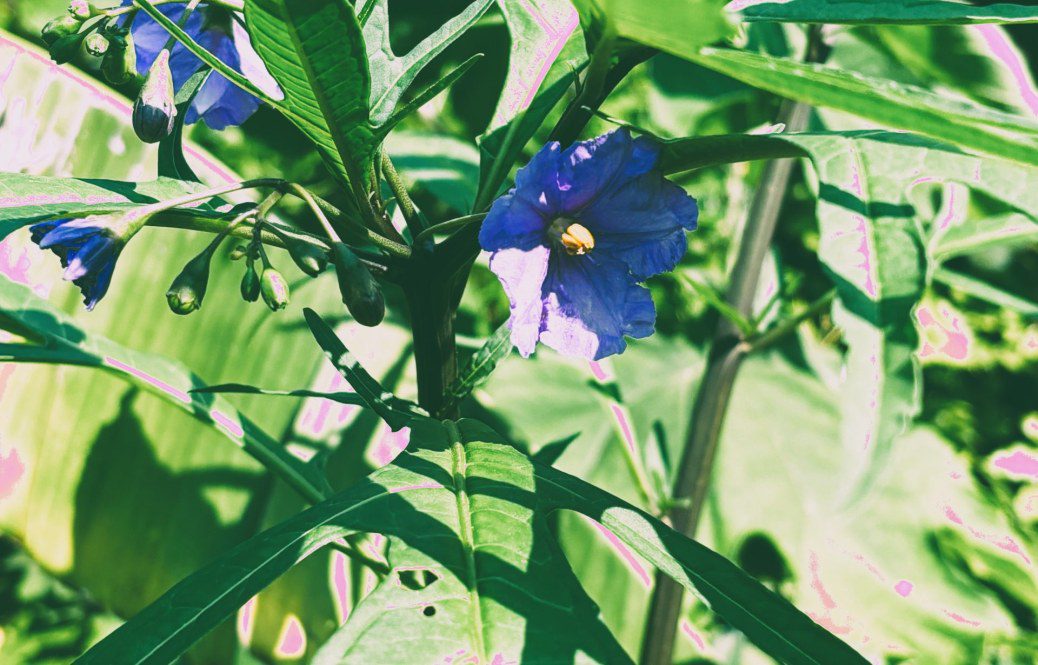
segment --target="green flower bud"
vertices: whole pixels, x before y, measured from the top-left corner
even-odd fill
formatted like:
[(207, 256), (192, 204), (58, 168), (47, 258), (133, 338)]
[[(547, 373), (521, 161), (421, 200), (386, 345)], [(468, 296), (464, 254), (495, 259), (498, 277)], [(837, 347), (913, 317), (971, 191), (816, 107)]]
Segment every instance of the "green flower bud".
[(67, 9), (70, 16), (75, 18), (80, 21), (84, 21), (98, 14), (96, 8), (87, 0), (72, 0)]
[(230, 252), (229, 256), (230, 260), (234, 261), (238, 261), (244, 258), (248, 255), (248, 248), (244, 245), (238, 245)]
[(96, 57), (101, 57), (107, 52), (110, 46), (110, 41), (102, 34), (95, 32), (88, 35), (84, 41), (84, 47), (89, 54)]
[(130, 34), (120, 35), (108, 34), (110, 45), (102, 60), (100, 71), (106, 80), (114, 85), (121, 85), (130, 81), (136, 74), (136, 51)]
[(83, 40), (85, 36), (83, 33), (77, 33), (64, 36), (57, 39), (49, 48), (51, 57), (54, 62), (58, 64), (64, 64), (70, 62), (80, 52)]
[(147, 143), (155, 143), (170, 135), (173, 130), (176, 111), (174, 100), (174, 93), (172, 77), (169, 66), (169, 50), (160, 51), (148, 73), (147, 77), (133, 107), (132, 120), (134, 131), (141, 140)]
[(334, 243), (331, 249), (332, 261), (335, 265), (339, 287), (343, 302), (354, 319), (362, 325), (371, 327), (376, 326), (383, 320), (385, 313), (385, 305), (381, 288), (370, 272), (347, 245), (340, 243)]
[(266, 267), (260, 276), (260, 290), (264, 301), (272, 311), (277, 311), (285, 308), (289, 301), (289, 288), (287, 283), (282, 274), (272, 267)]
[(200, 308), (206, 291), (209, 277), (212, 256), (216, 247), (215, 242), (186, 264), (183, 269), (174, 280), (166, 293), (167, 301), (171, 310), (177, 314), (186, 315)]
[(241, 294), (243, 299), (248, 302), (255, 302), (260, 297), (260, 279), (255, 269), (254, 262), (250, 259), (247, 263), (246, 270), (241, 283)]
[(61, 16), (50, 21), (42, 28), (41, 35), (43, 40), (49, 47), (61, 38), (74, 35), (78, 32), (81, 26), (80, 21), (71, 16)]
[(323, 250), (308, 243), (286, 239), (286, 247), (291, 257), (300, 270), (311, 277), (315, 277), (324, 271), (328, 263), (327, 253)]

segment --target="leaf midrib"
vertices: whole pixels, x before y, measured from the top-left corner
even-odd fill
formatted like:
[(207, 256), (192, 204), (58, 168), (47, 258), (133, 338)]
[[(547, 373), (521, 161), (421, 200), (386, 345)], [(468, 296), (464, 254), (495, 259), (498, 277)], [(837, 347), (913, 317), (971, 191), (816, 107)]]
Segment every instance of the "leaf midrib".
[(459, 538), (465, 563), (466, 586), (469, 594), (471, 632), (474, 645), (481, 662), (486, 662), (485, 630), (478, 588), (478, 578), (474, 553), (474, 531), (471, 519), (471, 507), (466, 482), (468, 465), (467, 456), (464, 445), (455, 430), (451, 449), (452, 461), (453, 490), (455, 495), (459, 527)]

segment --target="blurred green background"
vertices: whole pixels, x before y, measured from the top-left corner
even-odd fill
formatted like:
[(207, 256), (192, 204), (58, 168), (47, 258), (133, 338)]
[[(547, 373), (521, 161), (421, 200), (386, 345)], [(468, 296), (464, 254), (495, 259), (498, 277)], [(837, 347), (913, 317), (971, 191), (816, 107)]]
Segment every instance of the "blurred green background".
[[(843, 504), (853, 453), (841, 449), (838, 407), (841, 334), (824, 314), (744, 370), (728, 420), (702, 538), (878, 662), (1032, 663), (1038, 654), (1038, 592), (1033, 561), (1038, 554), (1038, 460), (1038, 389), (1038, 250), (1030, 235), (1020, 243), (965, 255), (946, 265), (961, 279), (937, 279), (917, 313), (924, 373), (924, 412), (862, 501)], [(20, 489), (0, 504), (0, 663), (63, 663), (216, 554), (301, 507), (299, 501), (238, 450), (187, 417), (117, 380), (84, 369), (0, 367), (0, 465), (23, 468)], [(572, 438), (558, 465), (631, 501), (641, 501), (621, 452), (625, 444), (615, 407), (627, 414), (656, 484), (668, 485), (683, 439), (692, 394), (717, 314), (688, 281), (721, 290), (760, 164), (700, 170), (681, 182), (701, 203), (701, 226), (678, 273), (654, 279), (659, 334), (605, 365), (609, 379), (597, 379), (586, 366), (543, 352), (528, 362), (511, 357), (466, 408), (532, 451)], [(276, 388), (334, 385), (300, 320), (303, 303), (336, 313), (338, 296), (328, 279), (301, 282), (290, 310), (275, 317), (235, 298), (238, 265), (219, 261), (204, 310), (186, 320), (169, 314), (162, 295), (169, 280), (202, 244), (188, 234), (157, 229), (134, 243), (123, 260), (113, 293), (94, 315), (83, 315), (74, 291), (56, 282), (55, 266), (9, 248), (0, 261), (27, 261), (26, 273), (83, 327), (131, 347), (159, 352), (182, 360), (212, 383), (236, 381)], [(1038, 27), (845, 27), (827, 33), (832, 63), (1030, 115), (1038, 115), (1038, 95), (1028, 63), (1038, 63)], [(13, 56), (8, 46), (0, 57), (0, 169), (137, 179), (152, 172), (149, 153), (136, 146), (122, 114), (26, 55)], [(508, 63), (508, 31), (495, 9), (421, 75), (419, 89), (476, 50), (487, 54), (460, 82), (394, 134), (389, 149), (407, 176), (421, 181), (415, 200), (433, 218), (466, 211), (479, 169), (474, 139), (487, 129)], [(248, 633), (229, 623), (192, 651), (190, 662), (213, 663), (306, 659), (366, 590), (366, 576), (335, 555), (315, 556), (258, 597)], [(781, 100), (671, 56), (661, 55), (636, 68), (602, 108), (606, 114), (665, 137), (750, 131), (773, 123)], [(277, 438), (318, 451), (338, 488), (362, 476), (399, 443), (370, 416), (309, 401), (299, 403), (242, 398), (234, 402)], [(566, 514), (554, 526), (574, 568), (630, 653), (637, 653), (652, 571), (610, 545), (593, 524)], [(340, 196), (300, 132), (267, 108), (241, 126), (220, 133), (195, 125), (189, 139), (246, 178), (281, 174), (334, 201)], [(831, 288), (818, 260), (812, 173), (798, 169), (784, 207), (766, 281), (779, 298), (770, 316), (794, 316)], [(373, 332), (344, 321), (343, 335), (369, 368), (404, 395), (412, 392), (404, 310), (399, 294), (389, 291), (389, 322)], [(757, 663), (768, 659), (690, 600), (679, 633), (681, 662)], [(458, 320), (465, 353), (507, 318), (507, 303), (494, 275), (477, 265)], [(391, 0), (394, 48), (401, 52), (465, 6), (466, 0)], [(39, 26), (65, 9), (61, 0), (2, 0), (0, 28), (36, 44)], [(779, 55), (800, 53), (805, 35), (799, 28), (755, 23), (741, 38), (753, 47)], [(825, 111), (812, 115), (812, 129), (865, 127), (854, 118)], [(301, 207), (284, 211), (298, 224), (311, 224)], [(994, 54), (1002, 43), (1024, 68)], [(615, 126), (596, 118), (589, 136)]]

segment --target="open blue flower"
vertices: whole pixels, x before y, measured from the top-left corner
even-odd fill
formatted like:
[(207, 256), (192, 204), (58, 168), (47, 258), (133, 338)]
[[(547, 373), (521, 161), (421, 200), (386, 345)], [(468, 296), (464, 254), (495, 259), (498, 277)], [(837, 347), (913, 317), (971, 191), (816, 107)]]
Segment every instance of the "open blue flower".
[(531, 355), (538, 340), (566, 355), (595, 359), (623, 352), (626, 346), (625, 336), (640, 338), (653, 334), (656, 313), (649, 291), (638, 283), (652, 276), (673, 269), (686, 251), (685, 232), (696, 229), (698, 210), (695, 200), (664, 177), (658, 168), (659, 146), (646, 138), (633, 139), (625, 128), (563, 149), (556, 141), (545, 146), (517, 174), (515, 188), (494, 202), (478, 235), (482, 248), (491, 252), (490, 267), (500, 279), (509, 298), (511, 339), (522, 355)]
[[(274, 97), (280, 97), (280, 91), (252, 46), (239, 14), (203, 3), (188, 18), (182, 27), (188, 35), (226, 64), (243, 74), (258, 87)], [(259, 107), (260, 101), (254, 96), (242, 90), (221, 74), (213, 72), (199, 91), (186, 113), (185, 122), (191, 124), (203, 117), (209, 127), (219, 130), (231, 125), (239, 125), (249, 118)], [(144, 12), (138, 12), (130, 27), (136, 50), (138, 73), (145, 75), (169, 39), (169, 33)], [(175, 89), (179, 90), (191, 75), (203, 67), (203, 62), (178, 41), (171, 50), (169, 62)], [(179, 24), (184, 12), (184, 6), (181, 2), (158, 5), (158, 10)], [(131, 4), (133, 0), (123, 0), (123, 6)]]
[[(91, 310), (106, 293), (110, 285), (116, 262), (128, 237), (125, 233), (120, 233), (119, 224), (112, 225), (110, 216), (99, 216), (76, 219), (60, 219), (39, 223), (30, 227), (31, 239), (42, 248), (52, 250), (59, 258), (64, 269), (63, 278), (76, 284), (82, 292), (87, 310)], [(122, 224), (124, 230), (132, 234), (138, 228), (136, 224), (131, 227)]]

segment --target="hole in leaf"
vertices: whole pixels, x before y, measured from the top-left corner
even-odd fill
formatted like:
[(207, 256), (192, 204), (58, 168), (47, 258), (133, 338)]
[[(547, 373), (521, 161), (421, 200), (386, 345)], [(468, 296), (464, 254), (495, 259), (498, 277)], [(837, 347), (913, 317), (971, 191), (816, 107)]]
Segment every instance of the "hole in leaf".
[(430, 570), (425, 568), (418, 568), (414, 569), (405, 569), (397, 571), (398, 578), (400, 585), (408, 589), (417, 591), (426, 588), (438, 579), (438, 576)]
[(423, 608), (422, 612), (424, 616), (429, 617), (433, 617), (436, 613), (436, 608), (430, 605)]

